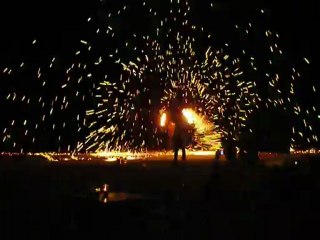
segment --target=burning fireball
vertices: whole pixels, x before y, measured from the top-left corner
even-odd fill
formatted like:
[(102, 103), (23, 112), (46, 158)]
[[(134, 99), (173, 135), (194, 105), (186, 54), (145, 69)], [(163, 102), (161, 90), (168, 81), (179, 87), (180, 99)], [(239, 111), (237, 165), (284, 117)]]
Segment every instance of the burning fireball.
[[(190, 108), (183, 108), (182, 113), (189, 125), (193, 125), (195, 131), (194, 134), (195, 143), (192, 147), (193, 149), (210, 150), (215, 150), (221, 147), (220, 140), (221, 136), (217, 129), (218, 126), (214, 126), (214, 124), (206, 119), (205, 117)], [(171, 136), (174, 130), (171, 127), (175, 125), (169, 121), (168, 117), (166, 112), (162, 112), (160, 116), (160, 125), (162, 128), (166, 127), (170, 136)]]
[[(184, 108), (182, 111), (182, 113), (186, 120), (190, 125), (195, 123), (196, 115), (197, 115), (193, 110), (188, 108)], [(160, 125), (161, 127), (165, 127), (167, 124), (167, 113), (165, 112), (163, 112), (160, 117)]]

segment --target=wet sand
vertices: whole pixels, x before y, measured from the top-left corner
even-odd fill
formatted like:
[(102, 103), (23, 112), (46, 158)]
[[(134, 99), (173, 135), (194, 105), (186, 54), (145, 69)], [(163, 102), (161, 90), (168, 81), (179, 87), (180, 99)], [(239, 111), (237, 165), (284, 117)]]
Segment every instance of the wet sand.
[[(227, 163), (215, 164), (210, 160), (199, 159), (189, 160), (186, 165), (172, 166), (171, 161), (134, 161), (120, 164), (116, 162), (109, 163), (96, 161), (73, 161), (47, 162), (39, 159), (34, 161), (26, 160), (19, 161), (1, 160), (0, 167), (0, 187), (2, 192), (0, 201), (1, 239), (45, 239), (88, 238), (101, 236), (123, 238), (130, 237), (165, 239), (211, 239), (215, 237), (222, 239), (234, 239), (240, 237), (265, 239), (278, 238), (286, 239), (311, 234), (315, 223), (312, 219), (319, 214), (319, 164), (303, 158), (288, 162), (283, 160), (280, 168), (278, 163), (267, 167), (263, 163), (256, 166), (247, 166), (237, 163)], [(111, 201), (105, 204), (99, 202), (95, 189), (99, 187), (106, 182), (110, 187), (110, 197), (122, 196), (118, 201)]]

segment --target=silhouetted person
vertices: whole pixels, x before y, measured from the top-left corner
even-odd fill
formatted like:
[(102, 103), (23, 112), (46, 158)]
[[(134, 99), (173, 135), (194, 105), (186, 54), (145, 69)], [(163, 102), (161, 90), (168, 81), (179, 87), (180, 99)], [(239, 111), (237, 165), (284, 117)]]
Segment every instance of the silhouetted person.
[(233, 139), (229, 138), (230, 139), (223, 139), (222, 142), (223, 147), (224, 151), (224, 153), (226, 160), (231, 161), (232, 161), (236, 160), (237, 156), (236, 147), (235, 141)]
[(182, 160), (185, 161), (186, 159), (186, 151), (185, 147), (186, 143), (187, 127), (187, 121), (182, 112), (183, 108), (183, 101), (182, 92), (179, 92), (175, 100), (171, 102), (170, 110), (170, 114), (172, 123), (174, 123), (174, 129), (172, 141), (174, 153), (174, 164), (176, 164), (178, 160), (178, 152), (180, 148), (182, 151)]

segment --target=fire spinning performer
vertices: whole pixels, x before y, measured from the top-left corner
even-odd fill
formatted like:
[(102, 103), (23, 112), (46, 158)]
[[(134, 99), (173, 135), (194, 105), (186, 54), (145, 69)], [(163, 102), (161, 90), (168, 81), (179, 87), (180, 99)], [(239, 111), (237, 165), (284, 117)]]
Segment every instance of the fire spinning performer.
[(182, 112), (184, 103), (183, 98), (183, 94), (180, 90), (177, 94), (176, 99), (174, 99), (171, 103), (170, 108), (169, 106), (171, 120), (174, 125), (173, 140), (174, 160), (174, 164), (177, 164), (178, 158), (178, 152), (180, 148), (182, 151), (182, 161), (185, 162), (186, 160), (186, 140), (188, 129), (188, 125), (187, 121)]

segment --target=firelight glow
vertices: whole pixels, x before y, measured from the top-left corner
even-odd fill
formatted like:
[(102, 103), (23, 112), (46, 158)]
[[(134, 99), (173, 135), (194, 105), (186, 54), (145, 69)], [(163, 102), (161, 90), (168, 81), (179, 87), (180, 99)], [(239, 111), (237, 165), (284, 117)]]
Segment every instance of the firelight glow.
[(190, 109), (183, 109), (182, 112), (184, 116), (187, 120), (187, 121), (189, 124), (193, 124), (195, 121), (195, 119), (196, 113)]
[[(207, 150), (215, 150), (220, 148), (221, 146), (221, 133), (217, 130), (217, 126), (215, 127), (213, 123), (209, 121), (206, 117), (198, 113), (192, 109), (190, 108), (183, 108), (182, 113), (188, 123), (188, 124), (193, 125), (195, 131), (195, 135), (194, 137), (197, 141), (195, 142), (199, 145), (197, 146), (190, 146), (193, 148), (201, 149), (205, 149), (204, 146), (211, 146), (206, 149)], [(166, 112), (163, 112), (160, 116), (160, 126), (163, 127), (170, 126), (168, 120)]]
[(167, 118), (166, 113), (162, 113), (161, 117), (160, 118), (160, 126), (163, 127), (165, 126)]

